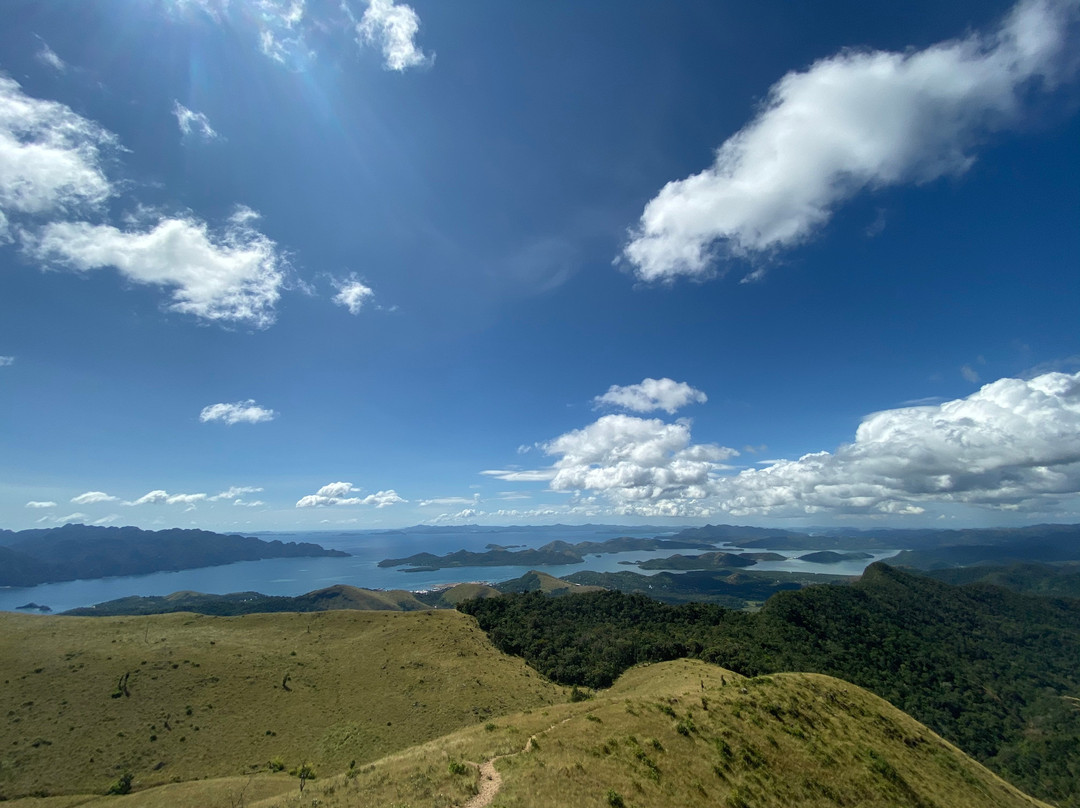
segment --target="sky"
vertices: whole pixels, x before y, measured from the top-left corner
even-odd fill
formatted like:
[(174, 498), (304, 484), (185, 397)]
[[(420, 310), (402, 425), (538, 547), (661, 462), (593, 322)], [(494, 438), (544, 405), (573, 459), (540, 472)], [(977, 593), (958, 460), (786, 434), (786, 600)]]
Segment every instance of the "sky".
[(1080, 0), (893, 3), (678, 0), (669, 3), (337, 0), (6, 0), (0, 36), (0, 528), (21, 529), (73, 522), (240, 531), (388, 528), (416, 524), (727, 523), (773, 526), (956, 527), (1080, 521)]

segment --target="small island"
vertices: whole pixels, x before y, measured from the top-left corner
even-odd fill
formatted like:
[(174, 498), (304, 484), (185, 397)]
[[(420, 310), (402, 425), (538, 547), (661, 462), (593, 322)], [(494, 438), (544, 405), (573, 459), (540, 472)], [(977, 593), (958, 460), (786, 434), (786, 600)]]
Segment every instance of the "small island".
[(686, 555), (676, 554), (666, 558), (645, 560), (637, 563), (638, 568), (645, 570), (711, 570), (750, 567), (756, 564), (756, 560), (737, 554), (719, 551), (697, 555)]
[(385, 559), (379, 562), (378, 567), (396, 567), (423, 568), (427, 571), (445, 568), (504, 566), (557, 566), (583, 563), (585, 556), (633, 551), (649, 551), (661, 549), (714, 549), (715, 545), (705, 542), (650, 538), (620, 537), (600, 542), (584, 541), (573, 544), (558, 539), (535, 549), (512, 550), (496, 545), (488, 545), (489, 549), (484, 552), (461, 550), (440, 556), (425, 552), (402, 558)]
[(861, 552), (850, 552), (840, 553), (832, 551), (820, 551), (811, 553), (798, 557), (799, 560), (820, 564), (833, 564), (848, 561), (865, 560), (873, 558), (873, 554)]

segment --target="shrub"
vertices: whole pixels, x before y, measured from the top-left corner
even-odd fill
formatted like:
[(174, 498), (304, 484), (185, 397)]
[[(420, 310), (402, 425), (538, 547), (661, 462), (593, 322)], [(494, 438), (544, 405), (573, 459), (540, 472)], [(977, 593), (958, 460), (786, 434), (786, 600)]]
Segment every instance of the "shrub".
[(609, 789), (606, 796), (608, 805), (612, 808), (625, 808), (625, 802), (623, 797), (618, 792), (613, 789)]
[(281, 755), (275, 756), (269, 761), (268, 767), (271, 772), (279, 772), (285, 770), (285, 763)]
[(469, 767), (458, 761), (451, 761), (448, 766), (449, 773), (453, 775), (463, 775), (469, 773)]
[(133, 774), (129, 773), (124, 774), (110, 786), (106, 793), (110, 795), (125, 795), (130, 793), (133, 778)]

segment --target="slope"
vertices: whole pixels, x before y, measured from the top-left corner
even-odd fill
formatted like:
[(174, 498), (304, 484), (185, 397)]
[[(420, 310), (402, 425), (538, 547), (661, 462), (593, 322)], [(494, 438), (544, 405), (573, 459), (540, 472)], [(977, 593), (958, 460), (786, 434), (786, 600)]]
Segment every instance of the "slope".
[(539, 677), (521, 661), (497, 653), (471, 619), (452, 611), (396, 612), (336, 611), (305, 614), (264, 614), (222, 618), (185, 613), (127, 618), (82, 618), (0, 614), (0, 736), (0, 795), (102, 793), (125, 772), (134, 774), (134, 788), (264, 770), (275, 757), (289, 769), (307, 760), (319, 770), (343, 770), (349, 761), (366, 762), (495, 715), (564, 700), (563, 691)]

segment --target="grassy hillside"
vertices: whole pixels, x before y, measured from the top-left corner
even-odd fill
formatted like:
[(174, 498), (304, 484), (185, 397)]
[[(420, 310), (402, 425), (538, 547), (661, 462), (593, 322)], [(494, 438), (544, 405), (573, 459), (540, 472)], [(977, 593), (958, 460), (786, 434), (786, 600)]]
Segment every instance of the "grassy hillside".
[(342, 771), (354, 759), (359, 765), (494, 716), (565, 700), (564, 691), (542, 679), (519, 660), (497, 653), (472, 619), (452, 611), (396, 612), (335, 611), (304, 614), (264, 614), (222, 618), (183, 613), (144, 617), (86, 618), (0, 614), (0, 796), (10, 798), (31, 794), (102, 793), (125, 772), (132, 772), (135, 790), (172, 782), (264, 771), (278, 757), (288, 770), (307, 760), (319, 771)]
[[(463, 730), (336, 775), (312, 780), (301, 795), (296, 779), (287, 792), (259, 800), (256, 790), (270, 788), (263, 778), (253, 779), (245, 797), (248, 808), (351, 808), (383, 806), (451, 808), (468, 804), (482, 788), (502, 808), (562, 808), (567, 805), (624, 808), (723, 806), (727, 808), (788, 808), (792, 806), (918, 806), (922, 808), (1019, 808), (1045, 805), (1017, 791), (909, 717), (864, 690), (822, 675), (784, 674), (748, 680), (706, 663), (683, 660), (633, 669), (610, 689), (588, 702), (557, 705), (513, 714)], [(237, 804), (238, 781), (201, 783), (127, 798), (108, 798), (108, 806), (187, 805), (198, 794), (205, 806)], [(93, 808), (107, 804), (104, 798), (86, 803)]]

